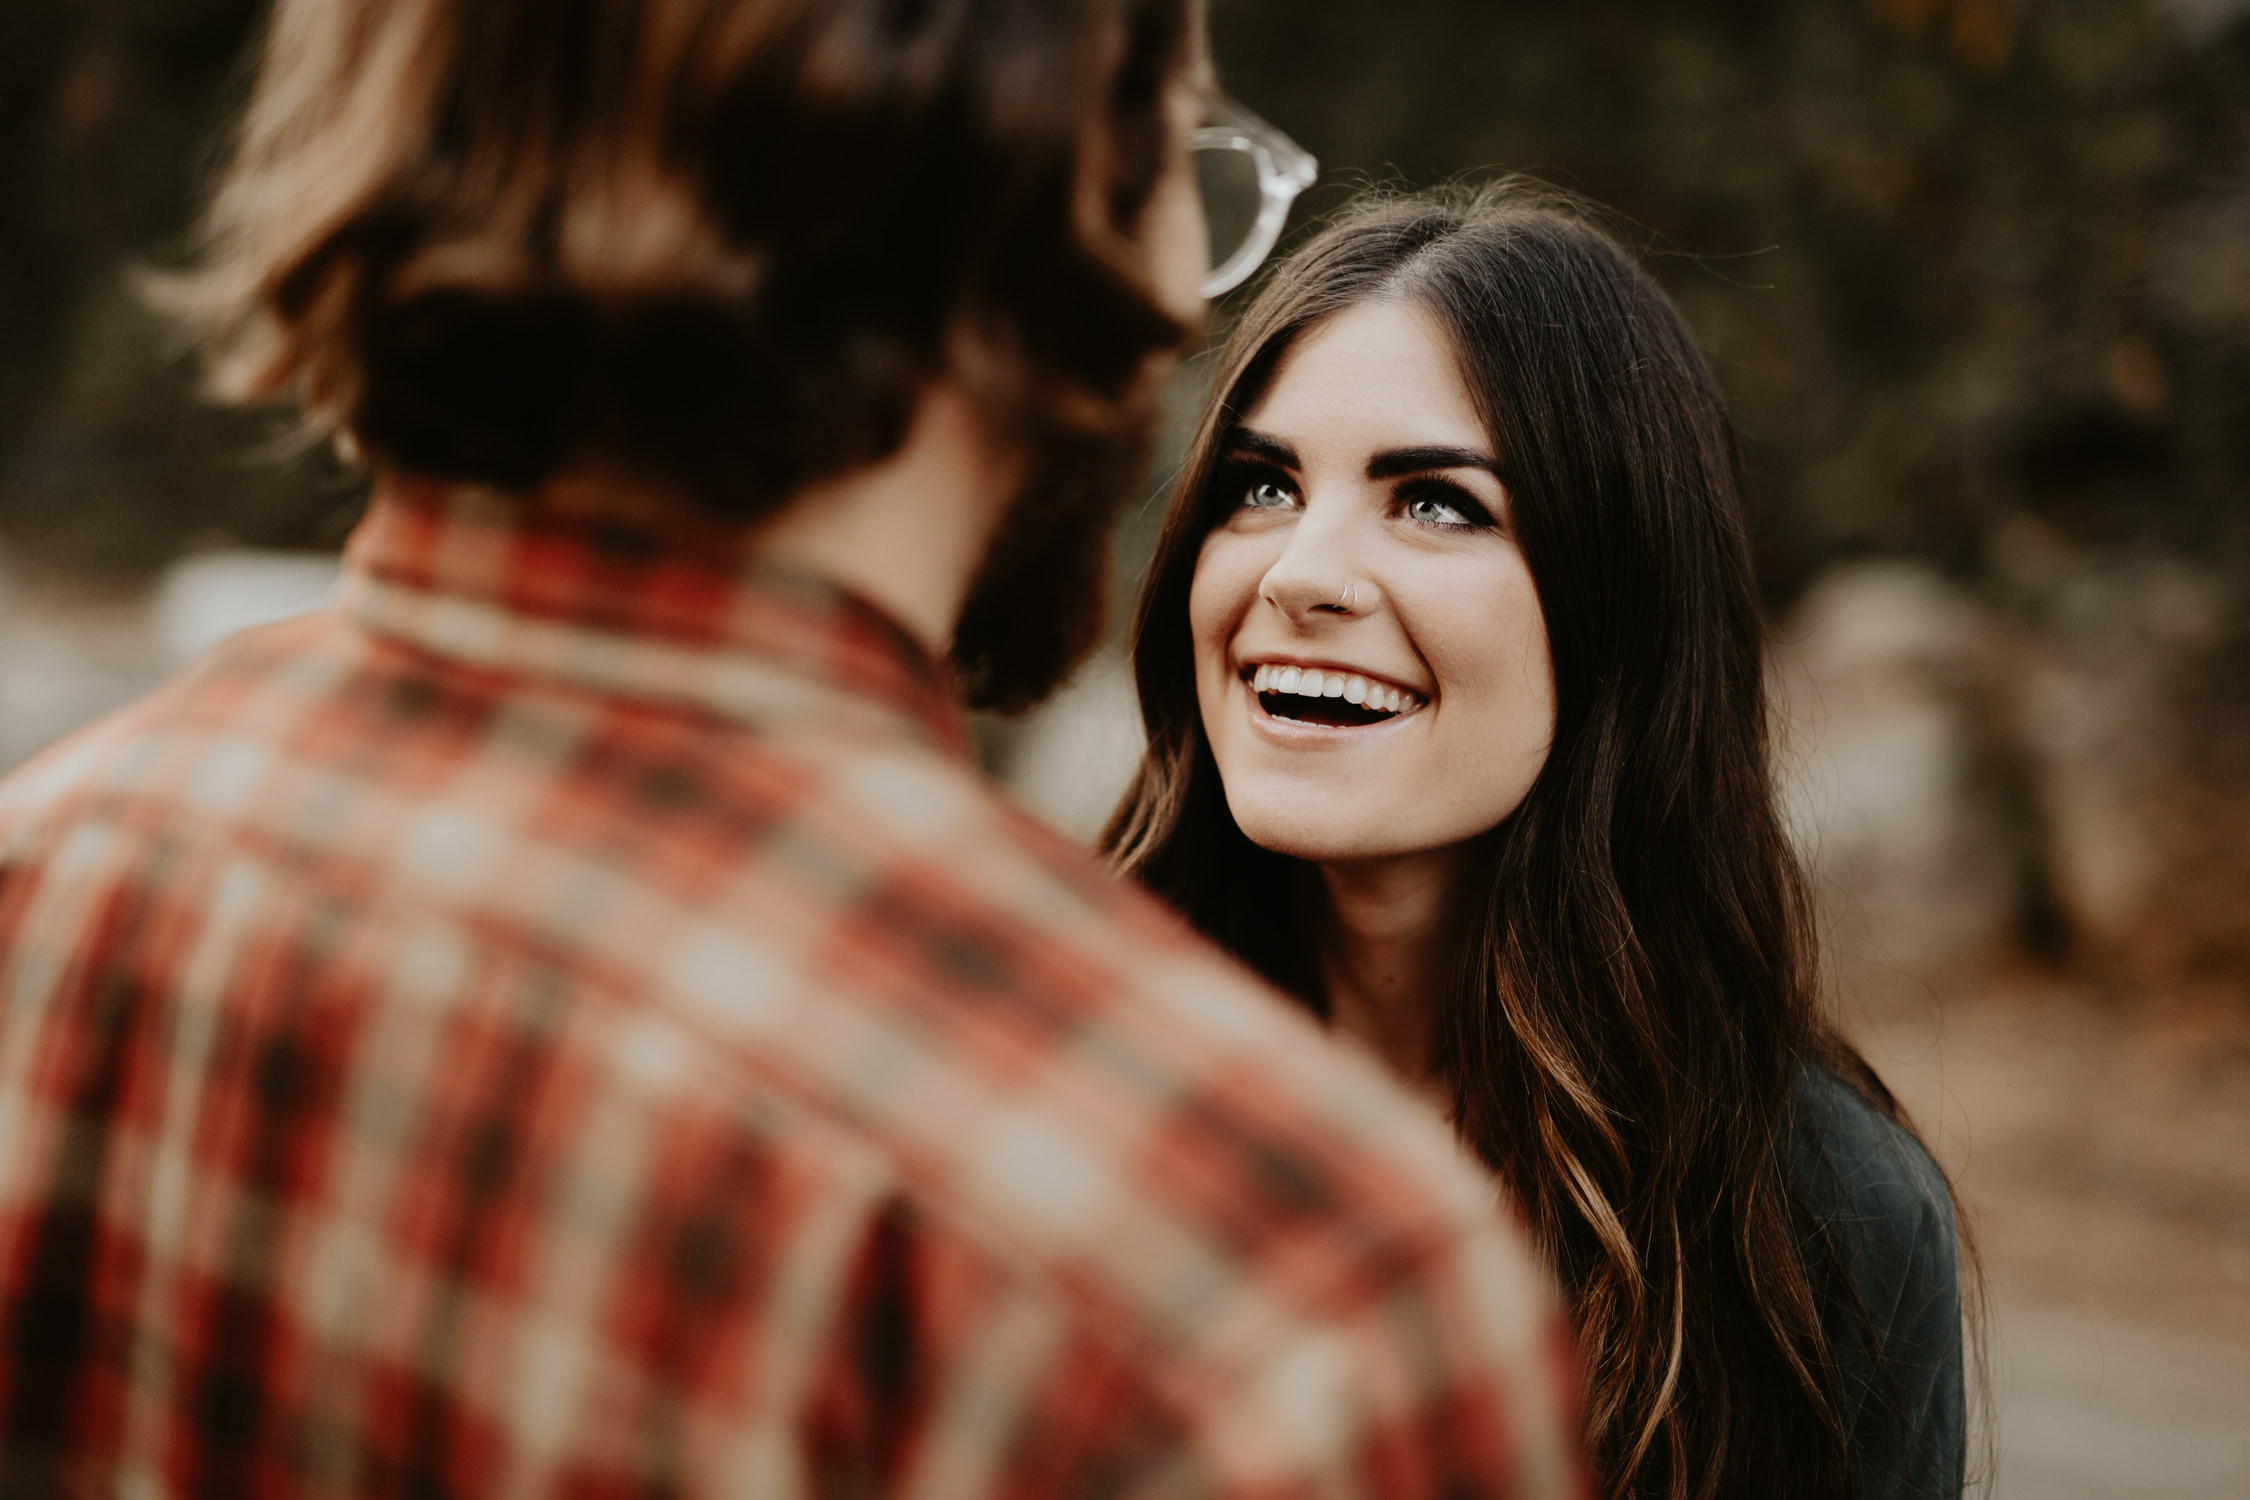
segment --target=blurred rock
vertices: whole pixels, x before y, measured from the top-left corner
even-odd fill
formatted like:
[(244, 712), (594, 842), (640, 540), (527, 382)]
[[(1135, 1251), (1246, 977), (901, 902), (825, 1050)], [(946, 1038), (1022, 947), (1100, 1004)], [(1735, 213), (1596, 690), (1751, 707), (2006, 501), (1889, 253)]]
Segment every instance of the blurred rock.
[(58, 591), (0, 571), (0, 771), (8, 768), (82, 724), (140, 695), (163, 678), (173, 664), (156, 643), (145, 593)]
[(1775, 663), (1781, 797), (1792, 835), (1813, 877), (1834, 977), (1856, 993), (1923, 978), (1979, 956), (2014, 936), (2021, 918), (2020, 835), (1995, 792), (1992, 695), (2000, 634), (1986, 611), (1936, 573), (1912, 563), (1869, 563), (1834, 570), (1815, 583), (1779, 633)]
[(2250, 957), (2250, 632), (2226, 574), (2172, 558), (2089, 558), (2038, 532), (2001, 548), (2002, 584), (1978, 597), (1920, 565), (1897, 562), (1851, 564), (1820, 577), (1777, 634), (1774, 669), (1783, 805), (1818, 892), (1831, 965), (1846, 991), (1868, 997), (2006, 951), (2084, 963), (2141, 979), (2203, 977), (2241, 998)]
[(1091, 658), (1062, 690), (1021, 723), (998, 758), (1000, 775), (1021, 802), (1051, 825), (1082, 844), (1096, 838), (1137, 768), (1145, 743), (1131, 670), (1121, 650), (1111, 645)]
[(2043, 594), (2040, 645), (2021, 682), (2024, 744), (2040, 783), (2051, 830), (2053, 882), (2076, 930), (2101, 955), (2140, 971), (2233, 967), (2235, 988), (2242, 989), (2240, 964), (2250, 959), (2250, 707), (2237, 601), (2222, 574), (2176, 560), (2138, 559), (2087, 567)]
[(176, 661), (187, 662), (232, 633), (314, 608), (324, 600), (338, 575), (338, 560), (330, 554), (235, 549), (192, 555), (174, 564), (162, 575), (153, 593), (153, 624), (159, 643)]
[(148, 588), (104, 590), (34, 579), (0, 566), (0, 770), (4, 770), (79, 726), (140, 696), (228, 634), (315, 607), (335, 579), (336, 560), (325, 554), (233, 550), (189, 556), (169, 566)]

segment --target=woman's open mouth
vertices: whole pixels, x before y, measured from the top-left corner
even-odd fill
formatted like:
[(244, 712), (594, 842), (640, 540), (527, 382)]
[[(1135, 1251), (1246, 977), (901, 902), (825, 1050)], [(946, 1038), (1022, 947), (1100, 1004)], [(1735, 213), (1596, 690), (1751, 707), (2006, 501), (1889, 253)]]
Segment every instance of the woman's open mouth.
[(1243, 676), (1267, 714), (1273, 718), (1329, 727), (1365, 727), (1398, 718), (1423, 706), (1425, 700), (1409, 690), (1362, 675), (1339, 670), (1265, 664), (1246, 669)]

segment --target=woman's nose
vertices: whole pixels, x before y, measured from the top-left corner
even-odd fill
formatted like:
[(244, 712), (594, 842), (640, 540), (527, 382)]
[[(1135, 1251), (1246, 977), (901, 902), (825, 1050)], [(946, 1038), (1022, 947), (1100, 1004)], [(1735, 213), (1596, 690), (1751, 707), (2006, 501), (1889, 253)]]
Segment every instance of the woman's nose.
[(1260, 582), (1260, 597), (1294, 620), (1304, 624), (1322, 617), (1348, 617), (1366, 613), (1375, 601), (1374, 587), (1352, 567), (1353, 551), (1334, 527), (1320, 525), (1310, 517), (1294, 526), (1287, 545)]

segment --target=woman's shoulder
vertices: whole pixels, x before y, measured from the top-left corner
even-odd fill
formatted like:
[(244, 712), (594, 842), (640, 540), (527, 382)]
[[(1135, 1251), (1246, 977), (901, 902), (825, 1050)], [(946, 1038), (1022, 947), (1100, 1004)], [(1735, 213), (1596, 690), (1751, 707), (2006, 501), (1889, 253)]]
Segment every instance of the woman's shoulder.
[(1828, 1248), (1812, 1267), (1824, 1324), (1842, 1380), (1843, 1413), (1863, 1496), (1885, 1500), (1960, 1495), (1966, 1452), (1959, 1249), (1952, 1196), (1944, 1174), (1914, 1135), (1835, 1073), (1808, 1063), (1794, 1080), (1789, 1143), (1791, 1187)]
[(1814, 1063), (1801, 1064), (1793, 1088), (1789, 1147), (1792, 1180), (1801, 1204), (1828, 1229), (1850, 1235), (1859, 1230), (1905, 1241), (1942, 1240), (1950, 1258), (1954, 1239), (1954, 1206), (1946, 1178), (1919, 1139), (1833, 1071)]

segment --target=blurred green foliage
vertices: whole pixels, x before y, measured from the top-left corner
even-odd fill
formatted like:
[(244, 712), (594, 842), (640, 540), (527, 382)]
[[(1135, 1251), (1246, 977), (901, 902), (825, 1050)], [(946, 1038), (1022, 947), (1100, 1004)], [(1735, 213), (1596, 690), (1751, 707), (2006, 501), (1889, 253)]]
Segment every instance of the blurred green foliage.
[(135, 270), (178, 260), (244, 77), (242, 55), (263, 7), (258, 0), (6, 0), (0, 7), (0, 538), (18, 558), (84, 575), (129, 577), (157, 566), (191, 543), (225, 540), (272, 545), (333, 544), (356, 507), (355, 486), (321, 453), (289, 453), (290, 425), (283, 415), (220, 413), (193, 399), (193, 372), (164, 321), (134, 291)]
[(1750, 460), (1759, 555), (1770, 593), (1787, 599), (1824, 563), (1855, 552), (1914, 555), (1973, 577), (2032, 530), (2089, 548), (2219, 549), (2241, 561), (2250, 445), (2250, 6), (2230, 0), (1700, 0), (1415, 0), (1311, 6), (1296, 0), (1215, 0), (1215, 50), (1229, 88), (1335, 167), (1410, 184), (1495, 169), (1532, 171), (1611, 205), (1696, 327), (1733, 401)]
[[(2250, 469), (2250, 5), (2241, 0), (1421, 0), (1213, 0), (1215, 48), (1228, 87), (1317, 152), (1330, 173), (1314, 211), (1367, 179), (1421, 183), (1466, 172), (1529, 169), (1611, 204), (1689, 314), (1734, 400), (1753, 468), (1759, 553), (1771, 592), (1784, 599), (1830, 559), (1866, 552), (1919, 556), (1971, 577), (2005, 562), (2026, 527), (2093, 549), (2184, 551), (2243, 564)], [(175, 259), (243, 78), (239, 59), (261, 9), (255, 0), (8, 0), (0, 9), (0, 536), (16, 552), (81, 571), (131, 574), (204, 537), (296, 546), (335, 540), (356, 503), (353, 487), (317, 454), (280, 467), (266, 460), (279, 419), (219, 415), (190, 401), (188, 371), (126, 281), (132, 263)]]

